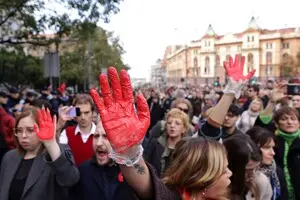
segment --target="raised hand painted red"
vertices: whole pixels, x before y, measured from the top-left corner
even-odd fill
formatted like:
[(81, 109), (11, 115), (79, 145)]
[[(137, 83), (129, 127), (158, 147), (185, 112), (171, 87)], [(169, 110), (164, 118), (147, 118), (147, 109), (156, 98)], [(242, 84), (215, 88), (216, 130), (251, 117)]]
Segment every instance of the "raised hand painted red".
[(233, 80), (238, 81), (242, 81), (251, 79), (255, 73), (256, 70), (251, 70), (253, 71), (249, 72), (247, 76), (244, 76), (243, 74), (245, 59), (245, 58), (246, 57), (237, 55), (236, 54), (235, 59), (233, 63), (233, 59), (230, 55), (229, 60), (230, 61), (225, 61), (223, 62), (227, 75), (233, 79)]
[(63, 82), (57, 90), (61, 93), (64, 93), (66, 89), (66, 84), (64, 83)]
[(136, 97), (137, 109), (137, 113), (135, 112), (133, 94), (131, 83), (128, 75), (125, 70), (121, 70), (120, 75), (120, 80), (116, 70), (113, 66), (108, 69), (108, 74), (111, 84), (111, 89), (106, 76), (102, 73), (99, 77), (100, 87), (101, 85), (102, 99), (96, 90), (92, 89), (90, 93), (100, 114), (102, 123), (108, 138), (115, 152), (120, 153), (125, 152), (128, 148), (141, 143), (150, 124), (150, 112), (145, 98), (140, 94)]
[(39, 126), (35, 125), (34, 128), (35, 131), (37, 135), (40, 140), (51, 140), (53, 139), (55, 135), (56, 125), (56, 119), (55, 115), (52, 119), (49, 109), (45, 110), (45, 108), (42, 108), (42, 110), (38, 110), (37, 112), (39, 124)]

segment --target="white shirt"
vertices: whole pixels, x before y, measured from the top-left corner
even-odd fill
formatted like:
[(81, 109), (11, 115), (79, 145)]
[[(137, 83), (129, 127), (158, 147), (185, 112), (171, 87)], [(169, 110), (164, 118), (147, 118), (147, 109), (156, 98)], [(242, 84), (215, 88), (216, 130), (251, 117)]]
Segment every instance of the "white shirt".
[[(87, 134), (82, 134), (82, 131), (81, 133), (79, 125), (76, 126), (75, 133), (73, 134), (78, 135), (76, 134), (80, 133), (83, 143), (86, 143), (90, 135), (94, 134), (96, 130), (96, 126), (93, 122), (92, 124), (92, 128), (91, 128), (89, 133)], [(66, 130), (64, 129), (61, 133), (59, 140), (61, 144), (68, 144), (68, 138), (66, 134)]]

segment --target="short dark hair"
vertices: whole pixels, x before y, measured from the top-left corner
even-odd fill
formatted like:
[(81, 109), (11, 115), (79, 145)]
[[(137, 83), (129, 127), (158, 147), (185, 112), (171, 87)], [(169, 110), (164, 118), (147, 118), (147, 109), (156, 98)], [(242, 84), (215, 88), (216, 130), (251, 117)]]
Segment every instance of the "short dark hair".
[(52, 117), (55, 113), (55, 112), (52, 107), (52, 106), (49, 101), (48, 101), (44, 99), (36, 99), (35, 101), (34, 99), (33, 106), (37, 108), (42, 109), (43, 107), (49, 110), (51, 114)]
[(274, 117), (274, 121), (277, 125), (280, 119), (283, 115), (296, 115), (296, 116), (300, 122), (300, 116), (298, 110), (295, 109), (288, 106), (284, 106), (282, 107), (278, 110), (275, 112)]
[(239, 116), (241, 114), (241, 110), (239, 106), (233, 103), (234, 104), (231, 104), (228, 110), (228, 112), (230, 112), (235, 116)]
[(94, 103), (90, 95), (86, 94), (79, 94), (77, 95), (76, 95), (73, 101), (73, 104), (74, 106), (82, 104), (90, 104), (91, 106), (91, 110), (94, 111)]
[(258, 93), (260, 89), (259, 90), (259, 86), (255, 84), (250, 84), (252, 85), (249, 85), (248, 89), (252, 88), (254, 91)]

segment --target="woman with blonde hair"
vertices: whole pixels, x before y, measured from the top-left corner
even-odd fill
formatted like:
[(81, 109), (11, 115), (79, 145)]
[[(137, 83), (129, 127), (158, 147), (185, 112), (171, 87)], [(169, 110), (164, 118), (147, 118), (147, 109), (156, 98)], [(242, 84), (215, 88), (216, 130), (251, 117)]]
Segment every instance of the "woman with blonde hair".
[[(179, 98), (179, 99), (174, 100), (171, 105), (171, 109), (173, 109), (175, 108), (180, 110), (185, 113), (188, 117), (188, 126), (186, 132), (186, 136), (191, 136), (195, 133), (195, 129), (193, 125), (191, 123), (191, 119), (193, 112), (193, 108), (189, 100), (183, 98)], [(145, 147), (153, 141), (151, 140), (157, 140), (160, 136), (166, 132), (165, 128), (166, 128), (166, 119), (158, 121), (151, 129), (150, 128), (148, 140), (146, 141), (146, 145), (144, 145)]]
[(260, 98), (256, 98), (252, 100), (249, 106), (248, 110), (244, 111), (239, 119), (236, 123), (237, 128), (242, 132), (245, 133), (251, 128), (254, 126), (256, 120), (260, 113), (263, 109), (263, 102)]
[(196, 200), (205, 199), (226, 199), (227, 189), (230, 183), (231, 172), (227, 167), (228, 163), (225, 148), (218, 142), (213, 140), (202, 138), (185, 138), (177, 144), (173, 157), (173, 161), (171, 165), (164, 174), (163, 183), (173, 191), (179, 190), (180, 195), (186, 199)]
[(157, 170), (158, 174), (162, 174), (168, 167), (170, 165), (171, 155), (174, 150), (177, 143), (185, 136), (189, 126), (189, 120), (187, 115), (179, 109), (174, 108), (168, 112), (166, 117), (166, 121), (165, 128), (162, 135), (149, 141), (144, 153), (145, 159)]

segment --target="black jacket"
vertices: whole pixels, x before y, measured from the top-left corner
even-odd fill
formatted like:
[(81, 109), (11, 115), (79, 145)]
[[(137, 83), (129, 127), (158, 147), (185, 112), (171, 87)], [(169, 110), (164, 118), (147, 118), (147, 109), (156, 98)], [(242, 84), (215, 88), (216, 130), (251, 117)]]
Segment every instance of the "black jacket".
[(275, 200), (287, 200), (288, 198), (288, 192), (286, 182), (284, 175), (284, 174), (283, 170), (279, 167), (277, 165), (276, 171), (280, 184), (280, 197), (277, 199)]
[(120, 169), (118, 165), (112, 166), (98, 166), (94, 157), (93, 159), (85, 162), (79, 167), (80, 176), (80, 180), (78, 184), (70, 190), (70, 200), (131, 200), (135, 200), (137, 199), (133, 191), (127, 184), (124, 179), (123, 181), (120, 181), (119, 175), (120, 173)]
[[(162, 167), (161, 158), (164, 151), (164, 146), (163, 146), (159, 143), (158, 138), (153, 138), (155, 139), (151, 139), (147, 145), (147, 147), (144, 152), (144, 157), (147, 162), (153, 166), (159, 176), (162, 172)], [(169, 163), (168, 164), (169, 166)]]
[[(288, 167), (291, 179), (292, 184), (294, 188), (295, 195), (297, 200), (300, 200), (300, 150), (300, 138), (297, 138), (292, 144), (289, 149), (288, 157), (287, 161), (288, 163)], [(280, 168), (284, 169), (284, 160), (283, 162), (285, 147), (285, 142), (283, 138), (276, 135), (275, 159), (276, 163)]]

